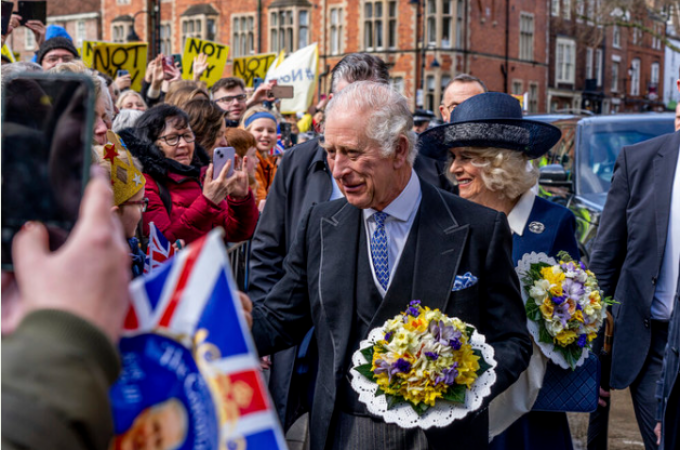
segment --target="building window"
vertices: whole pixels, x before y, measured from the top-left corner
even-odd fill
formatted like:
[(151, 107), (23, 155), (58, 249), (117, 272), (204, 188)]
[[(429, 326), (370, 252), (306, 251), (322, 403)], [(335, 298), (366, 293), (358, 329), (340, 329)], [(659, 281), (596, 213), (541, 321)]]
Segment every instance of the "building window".
[(575, 41), (562, 38), (557, 38), (556, 47), (556, 66), (555, 71), (557, 83), (574, 83), (575, 75)]
[(587, 16), (589, 21), (594, 21), (595, 17), (595, 1), (597, 0), (586, 0), (587, 2)]
[(172, 50), (172, 30), (171, 23), (167, 22), (161, 23), (160, 31), (160, 35), (161, 53), (165, 55), (169, 55), (173, 53)]
[(597, 87), (601, 87), (603, 83), (602, 82), (602, 63), (603, 53), (601, 49), (596, 49), (595, 52), (595, 65), (594, 63), (595, 76), (597, 79)]
[(79, 20), (76, 24), (76, 46), (78, 47), (82, 47), (82, 43), (86, 36), (86, 32), (85, 21), (83, 20)]
[(400, 76), (396, 77), (391, 77), (389, 80), (389, 84), (392, 88), (398, 92), (403, 95), (404, 91), (404, 78)]
[(25, 42), (25, 49), (28, 50), (34, 50), (36, 46), (35, 36), (34, 35), (32, 31), (27, 28), (24, 28)]
[(233, 57), (242, 57), (254, 54), (254, 18), (252, 15), (244, 16), (233, 15), (232, 18), (232, 37), (231, 50)]
[(434, 111), (435, 105), (436, 88), (435, 77), (434, 75), (428, 75), (426, 78), (425, 106), (425, 109), (429, 110)]
[(558, 17), (560, 12), (560, 0), (551, 0), (551, 12), (552, 16), (554, 16)]
[(577, 22), (582, 22), (584, 15), (585, 11), (584, 2), (586, 0), (576, 0), (575, 13)]
[(333, 55), (342, 54), (343, 30), (343, 8), (330, 8), (330, 38), (331, 46), (330, 53)]
[(538, 113), (538, 83), (530, 83), (529, 90), (529, 98), (528, 113)]
[(612, 64), (612, 75), (611, 92), (618, 92), (618, 88), (619, 68), (619, 62), (614, 61)]
[(591, 48), (587, 48), (586, 51), (585, 77), (587, 79), (592, 79), (593, 77), (593, 49)]
[(638, 27), (642, 25), (638, 23), (634, 24), (633, 23), (632, 34), (632, 40), (633, 45), (642, 45), (642, 30)]
[(204, 40), (215, 41), (217, 34), (216, 24), (218, 17), (217, 11), (208, 5), (198, 5), (201, 6), (208, 6), (199, 11), (190, 11), (197, 6), (190, 7), (188, 11), (184, 13), (181, 22), (181, 40), (183, 49), (187, 38), (196, 38)]
[(640, 96), (640, 59), (636, 58), (632, 60), (631, 69), (631, 77), (630, 96)]
[(398, 15), (397, 2), (395, 1), (390, 1), (388, 4), (388, 10), (389, 14), (388, 19), (388, 31), (387, 29), (388, 37), (388, 47), (392, 49), (397, 47), (397, 19)]
[[(427, 20), (427, 42), (429, 46), (437, 47), (450, 48), (453, 46), (453, 40), (455, 37), (457, 46), (462, 38), (458, 33), (460, 31), (458, 28), (463, 19), (464, 4), (457, 0), (427, 0), (426, 8)], [(456, 8), (456, 19), (454, 23), (454, 3)]]
[(652, 44), (652, 48), (657, 50), (661, 50), (662, 41), (663, 27), (656, 24), (655, 24), (653, 28)]
[(129, 4), (130, 4), (130, 0), (116, 0), (116, 4), (120, 5)]
[(524, 60), (533, 61), (533, 55), (534, 51), (533, 47), (534, 35), (534, 18), (533, 14), (521, 12), (520, 17), (520, 38), (519, 59)]
[(455, 44), (456, 48), (462, 48), (463, 42), (464, 18), (465, 10), (464, 12), (465, 4), (463, 0), (457, 0), (457, 7), (456, 32), (456, 40)]
[(660, 65), (658, 62), (654, 62), (651, 66), (651, 76), (650, 74), (651, 84), (654, 86), (658, 86), (660, 74)]
[(613, 25), (613, 34), (612, 45), (616, 48), (620, 48), (620, 29), (617, 25)]
[(125, 43), (127, 38), (128, 30), (129, 27), (126, 25), (121, 23), (112, 25), (112, 41), (115, 43)]
[(563, 18), (566, 20), (571, 20), (571, 0), (562, 0), (562, 6)]
[(190, 19), (182, 19), (182, 48), (184, 48), (185, 43), (186, 39), (191, 38), (195, 38), (202, 39), (203, 35), (203, 25), (201, 20), (197, 18)]
[(283, 51), (290, 53), (308, 45), (310, 38), (309, 34), (310, 24), (310, 10), (306, 8), (293, 7), (295, 8), (278, 9), (270, 10), (270, 51), (275, 52)]
[(513, 95), (521, 95), (523, 94), (522, 89), (523, 91), (523, 84), (521, 80), (514, 80), (512, 84), (512, 91)]

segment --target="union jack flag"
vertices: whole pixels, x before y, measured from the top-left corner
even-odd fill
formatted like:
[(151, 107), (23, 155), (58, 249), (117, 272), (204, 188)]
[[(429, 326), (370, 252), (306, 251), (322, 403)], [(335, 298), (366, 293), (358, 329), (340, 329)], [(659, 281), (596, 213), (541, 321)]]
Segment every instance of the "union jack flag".
[[(177, 345), (184, 345), (187, 351), (194, 355), (212, 395), (199, 410), (214, 412), (215, 418), (209, 422), (217, 424), (216, 442), (220, 448), (283, 449), (287, 448), (275, 411), (259, 369), (260, 362), (243, 313), (235, 282), (232, 277), (221, 229), (217, 229), (200, 239), (195, 241), (166, 264), (162, 265), (151, 274), (136, 279), (130, 284), (131, 306), (126, 319), (121, 343), (124, 365), (123, 376), (111, 392), (118, 439), (130, 428), (128, 415), (147, 406), (145, 392), (156, 389), (146, 397), (154, 396), (154, 405), (159, 402), (159, 389), (165, 389), (157, 376), (153, 388), (144, 388), (144, 379), (151, 380), (154, 374), (149, 373), (140, 379), (140, 384), (133, 386), (141, 368), (146, 367), (139, 359), (155, 353), (160, 355), (160, 366), (171, 365), (179, 360), (173, 356), (166, 358), (163, 351), (156, 351), (152, 340), (136, 348), (131, 343), (145, 336), (177, 336)], [(161, 399), (177, 396), (178, 389), (187, 385), (188, 376), (184, 381), (168, 387)], [(210, 358), (199, 358), (201, 344), (210, 349)], [(148, 353), (142, 354), (138, 349), (136, 356), (131, 358), (124, 350), (146, 348)], [(205, 427), (206, 420), (189, 417), (188, 423), (201, 423), (199, 427)], [(130, 368), (126, 367), (125, 361), (138, 361)], [(128, 392), (138, 392), (131, 397)]]
[(148, 274), (159, 268), (163, 264), (174, 255), (175, 249), (153, 222), (149, 224), (150, 231), (144, 269), (144, 274)]
[(280, 139), (282, 138), (281, 129), (279, 124), (277, 124), (277, 142), (275, 146), (270, 150), (270, 156), (281, 156), (284, 154), (285, 150), (285, 146), (282, 140)]

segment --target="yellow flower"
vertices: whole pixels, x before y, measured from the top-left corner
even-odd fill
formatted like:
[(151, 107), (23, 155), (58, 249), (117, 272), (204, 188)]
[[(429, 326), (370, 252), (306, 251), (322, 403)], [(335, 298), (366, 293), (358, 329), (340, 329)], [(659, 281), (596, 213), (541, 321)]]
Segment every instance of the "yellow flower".
[(592, 332), (587, 334), (587, 340), (588, 342), (592, 342), (597, 336), (597, 332)]
[(549, 319), (552, 318), (554, 311), (554, 305), (550, 298), (546, 298), (543, 302), (543, 304), (539, 306), (539, 309), (545, 319)]
[(565, 347), (574, 342), (578, 336), (576, 332), (572, 330), (564, 330), (557, 334), (555, 338), (561, 346)]
[(583, 323), (585, 322), (583, 316), (582, 311), (578, 310), (573, 314), (573, 319), (574, 319)]
[(559, 266), (552, 266), (550, 267), (544, 267), (541, 271), (541, 276), (545, 279), (550, 283), (550, 293), (554, 296), (558, 297), (563, 295), (562, 282), (565, 278), (565, 274), (564, 274)]
[(460, 350), (456, 352), (458, 355), (458, 375), (455, 379), (456, 383), (466, 385), (469, 389), (471, 385), (477, 378), (477, 372), (480, 368), (479, 361), (479, 357), (475, 355), (470, 345), (463, 345)]

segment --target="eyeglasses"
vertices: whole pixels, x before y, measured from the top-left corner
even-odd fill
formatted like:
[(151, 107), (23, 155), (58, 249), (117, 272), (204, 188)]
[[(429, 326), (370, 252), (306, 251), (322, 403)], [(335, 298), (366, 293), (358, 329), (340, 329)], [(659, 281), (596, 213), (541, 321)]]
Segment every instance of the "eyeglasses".
[(240, 95), (229, 96), (225, 96), (215, 100), (215, 102), (219, 103), (228, 104), (232, 103), (235, 101), (241, 103), (239, 102), (243, 102), (246, 100), (247, 96), (246, 94), (238, 94)]
[(143, 199), (135, 201), (127, 201), (122, 204), (127, 205), (138, 205), (140, 208), (142, 213), (146, 212), (146, 211), (148, 207), (149, 199), (147, 198), (143, 198)]
[(180, 141), (180, 138), (183, 138), (186, 143), (191, 143), (195, 141), (195, 137), (193, 133), (189, 132), (182, 135), (173, 134), (159, 137), (159, 140), (163, 140), (166, 144), (173, 147), (178, 145)]

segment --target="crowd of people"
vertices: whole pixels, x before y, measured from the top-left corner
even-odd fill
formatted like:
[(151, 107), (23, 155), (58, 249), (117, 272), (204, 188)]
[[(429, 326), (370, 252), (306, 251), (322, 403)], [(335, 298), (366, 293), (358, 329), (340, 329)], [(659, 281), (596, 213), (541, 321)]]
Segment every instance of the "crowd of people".
[[(182, 80), (179, 67), (163, 65), (163, 54), (150, 61), (140, 93), (132, 90), (129, 74), (112, 79), (84, 66), (70, 38), (59, 27), (29, 23), (40, 45), (35, 62), (2, 64), (2, 85), (22, 73), (79, 74), (90, 78), (95, 88), (91, 180), (84, 194), (79, 221), (62, 250), (50, 254), (45, 226), (29, 221), (13, 239), (14, 271), (2, 274), (2, 334), (3, 448), (109, 448), (113, 428), (106, 392), (120, 370), (116, 348), (128, 302), (127, 284), (143, 272), (145, 243), (152, 224), (179, 249), (221, 226), (227, 242), (251, 241), (248, 291), (241, 298), (258, 349), (270, 371), (270, 392), (285, 431), (307, 411), (311, 449), (574, 449), (565, 412), (495, 410), (494, 399), (520, 381), (538, 351), (529, 336), (515, 265), (525, 254), (533, 252), (556, 256), (562, 251), (579, 260), (575, 216), (566, 208), (537, 196), (538, 169), (532, 161), (546, 154), (562, 136), (555, 126), (526, 119), (514, 97), (488, 91), (482, 80), (469, 75), (457, 75), (444, 90), (440, 111), (443, 123), (433, 127), (431, 111), (410, 111), (408, 100), (390, 87), (388, 65), (371, 54), (348, 54), (332, 70), (330, 95), (298, 115), (282, 115), (271, 93), (275, 80), (250, 90), (240, 78), (223, 78), (209, 88), (198, 80), (207, 67), (204, 54), (194, 60), (193, 80)], [(630, 388), (646, 448), (679, 449), (678, 337), (680, 330), (678, 283), (680, 252), (680, 134), (664, 136), (621, 152), (590, 265), (606, 294), (616, 297), (611, 388)], [(444, 428), (406, 429), (371, 416), (349, 384), (350, 357), (370, 330), (393, 316), (413, 298), (476, 326), (495, 351), (497, 379), (485, 407)], [(608, 392), (602, 390), (602, 406), (593, 416), (591, 449), (607, 448), (597, 428), (609, 407)], [(233, 146), (236, 155), (216, 173), (215, 150)], [(463, 273), (475, 274), (477, 283), (458, 291), (453, 280)], [(280, 152), (280, 129), (285, 123), (292, 131), (291, 146)], [(377, 270), (376, 252), (385, 254), (387, 270)], [(20, 24), (13, 16), (8, 32)], [(383, 247), (375, 236), (388, 236)], [(498, 427), (499, 415), (508, 423)]]

